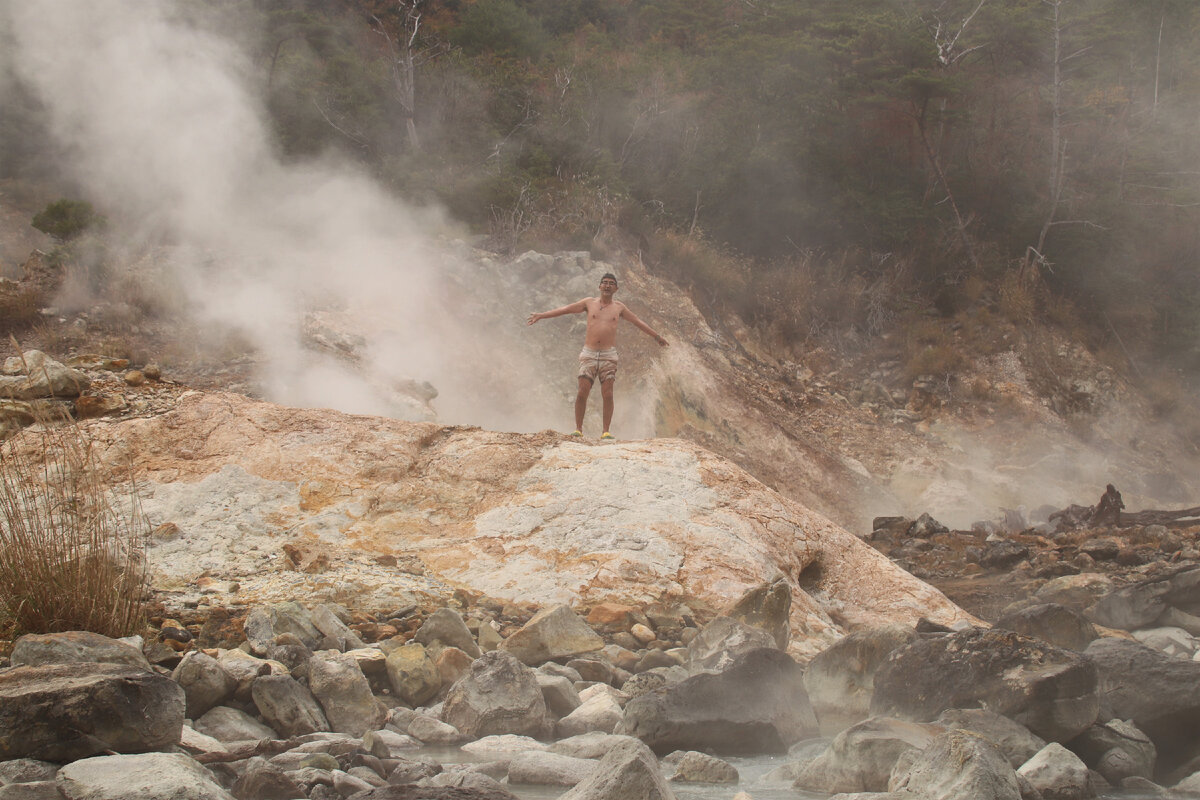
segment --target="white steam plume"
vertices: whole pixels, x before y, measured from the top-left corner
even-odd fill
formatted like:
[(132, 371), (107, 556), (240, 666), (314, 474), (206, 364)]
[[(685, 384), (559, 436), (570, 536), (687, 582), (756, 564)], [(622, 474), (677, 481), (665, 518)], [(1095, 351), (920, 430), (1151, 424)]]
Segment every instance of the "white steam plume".
[[(345, 308), (366, 325), (376, 320), (390, 328), (386, 347), (370, 340), (365, 347), (380, 383), (407, 377), (431, 381), (443, 392), (442, 419), (506, 428), (546, 427), (549, 416), (526, 399), (520, 416), (498, 414), (468, 397), (445, 397), (448, 391), (473, 391), (453, 369), (455, 351), (466, 341), (496, 332), (473, 332), (431, 301), (439, 267), (426, 232), (444, 223), (437, 212), (406, 207), (355, 168), (329, 159), (298, 165), (282, 163), (273, 149), (261, 105), (249, 82), (250, 66), (235, 45), (186, 21), (187, 5), (157, 0), (22, 0), (0, 4), (9, 21), (16, 48), (12, 62), (49, 109), (53, 136), (68, 157), (63, 170), (108, 209), (114, 209), (127, 233), (147, 233), (180, 244), (178, 252), (195, 254), (181, 276), (196, 315), (240, 331), (257, 345), (265, 362), (264, 387), (271, 399), (298, 405), (329, 406), (355, 412), (394, 413), (361, 376), (335, 359), (323, 359), (301, 347), (303, 317), (312, 307)], [(515, 381), (531, 367), (523, 365), (508, 372)], [(512, 309), (514, 327), (529, 309)]]

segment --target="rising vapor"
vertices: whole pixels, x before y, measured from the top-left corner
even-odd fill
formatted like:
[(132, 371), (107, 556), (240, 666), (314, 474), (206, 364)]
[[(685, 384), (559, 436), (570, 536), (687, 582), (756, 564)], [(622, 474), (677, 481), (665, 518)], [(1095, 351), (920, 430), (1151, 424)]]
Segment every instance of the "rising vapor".
[[(478, 399), (497, 389), (472, 385), (473, 368), (459, 354), (487, 350), (478, 340), (495, 337), (495, 331), (475, 331), (433, 300), (446, 257), (429, 234), (448, 226), (441, 213), (405, 205), (354, 167), (330, 156), (301, 164), (283, 163), (275, 150), (246, 55), (226, 39), (191, 22), (187, 4), (144, 0), (96, 3), (89, 0), (15, 0), (1, 5), (14, 39), (17, 77), (34, 90), (48, 109), (52, 137), (65, 156), (64, 173), (102, 206), (125, 238), (175, 243), (170, 259), (193, 314), (210, 324), (239, 333), (257, 345), (267, 398), (288, 404), (404, 416), (389, 400), (388, 385), (404, 378), (432, 382), (443, 394), (436, 403), (442, 420), (514, 429), (546, 428), (551, 413), (526, 402), (520, 413), (502, 412)], [(302, 347), (305, 316), (317, 308), (338, 310), (372, 333), (364, 343), (361, 370)], [(519, 364), (506, 371), (512, 381), (527, 380), (533, 365)], [(516, 308), (512, 315), (514, 329), (527, 310)]]

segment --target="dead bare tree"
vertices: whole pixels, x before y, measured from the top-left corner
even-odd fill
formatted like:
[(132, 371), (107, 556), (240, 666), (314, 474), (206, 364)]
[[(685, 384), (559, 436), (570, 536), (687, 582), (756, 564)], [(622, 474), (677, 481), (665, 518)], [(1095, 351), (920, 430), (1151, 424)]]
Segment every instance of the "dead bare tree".
[[(988, 0), (980, 0), (974, 9), (955, 25), (943, 20), (940, 15), (947, 3), (943, 3), (922, 19), (929, 29), (941, 68), (945, 70), (950, 69), (965, 56), (982, 48), (983, 44), (959, 49), (959, 41)], [(922, 146), (936, 177), (946, 194), (945, 202), (949, 204), (953, 212), (960, 241), (972, 266), (977, 269), (979, 265), (974, 247), (967, 232), (969, 220), (964, 219), (947, 179), (938, 154), (940, 147), (934, 147), (928, 128), (928, 98), (914, 105), (912, 116), (916, 123)], [(940, 102), (941, 116), (944, 120), (947, 102), (943, 97)], [(945, 132), (943, 123), (936, 135), (939, 143), (944, 139)]]
[(374, 32), (384, 40), (389, 58), (396, 96), (403, 112), (407, 138), (412, 150), (420, 150), (420, 142), (415, 121), (416, 113), (416, 75), (418, 68), (446, 50), (444, 44), (437, 42), (423, 44), (420, 39), (423, 11), (429, 0), (394, 0), (389, 5), (389, 20), (394, 22), (391, 27), (376, 13), (368, 13)]
[(1064, 55), (1063, 36), (1064, 29), (1063, 8), (1069, 0), (1041, 0), (1051, 11), (1052, 51), (1050, 159), (1048, 174), (1048, 209), (1036, 244), (1028, 246), (1018, 275), (1024, 283), (1036, 281), (1041, 269), (1050, 267), (1045, 252), (1046, 240), (1053, 227), (1064, 225), (1086, 225), (1102, 229), (1104, 228), (1091, 220), (1060, 220), (1056, 218), (1062, 203), (1066, 172), (1066, 159), (1068, 143), (1063, 134), (1065, 116), (1063, 94), (1065, 82), (1064, 75), (1064, 65), (1086, 53), (1091, 47), (1084, 47)]

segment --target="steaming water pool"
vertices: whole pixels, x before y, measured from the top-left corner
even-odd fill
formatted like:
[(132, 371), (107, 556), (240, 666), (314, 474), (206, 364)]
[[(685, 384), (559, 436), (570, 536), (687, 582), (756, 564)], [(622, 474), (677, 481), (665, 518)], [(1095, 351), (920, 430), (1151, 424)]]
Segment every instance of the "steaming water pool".
[[(672, 790), (680, 800), (730, 800), (739, 792), (747, 792), (755, 800), (825, 800), (831, 795), (792, 789), (789, 784), (762, 780), (768, 773), (787, 762), (787, 755), (758, 755), (745, 757), (723, 757), (738, 770), (740, 780), (738, 784), (726, 785), (671, 783)], [(506, 788), (523, 800), (556, 800), (570, 788), (520, 784), (510, 784)], [(481, 760), (456, 748), (427, 748), (420, 749), (419, 754), (433, 758), (444, 764), (472, 762)], [(1115, 791), (1098, 794), (1098, 800), (1151, 800), (1158, 795)], [(672, 767), (665, 766), (664, 775), (672, 775)]]
[[(679, 800), (729, 800), (740, 791), (749, 792), (755, 800), (823, 800), (829, 795), (804, 792), (791, 788), (787, 783), (763, 782), (763, 776), (787, 762), (786, 755), (760, 755), (747, 757), (723, 757), (739, 771), (740, 783), (727, 785), (670, 783)], [(505, 787), (523, 800), (555, 800), (567, 791), (569, 787), (512, 784)], [(471, 762), (480, 760), (455, 748), (422, 748), (419, 753), (433, 758), (444, 764)], [(666, 766), (663, 773), (669, 776), (673, 771), (670, 766)]]

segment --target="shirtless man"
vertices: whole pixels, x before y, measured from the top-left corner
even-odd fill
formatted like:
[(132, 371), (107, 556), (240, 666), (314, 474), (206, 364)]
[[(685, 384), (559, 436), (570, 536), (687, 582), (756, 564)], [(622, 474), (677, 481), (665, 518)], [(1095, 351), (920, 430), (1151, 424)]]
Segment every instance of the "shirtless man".
[(622, 317), (656, 340), (660, 346), (666, 346), (668, 342), (613, 296), (618, 289), (617, 280), (611, 273), (605, 273), (599, 284), (600, 296), (586, 298), (565, 306), (546, 312), (530, 314), (526, 324), (531, 325), (542, 319), (587, 312), (587, 324), (584, 347), (579, 356), (578, 391), (575, 403), (575, 415), (576, 429), (571, 436), (582, 436), (583, 421), (590, 392), (596, 378), (600, 380), (603, 405), (603, 426), (602, 439), (614, 439), (609, 430), (614, 409), (613, 390), (618, 360), (615, 346), (617, 325)]

